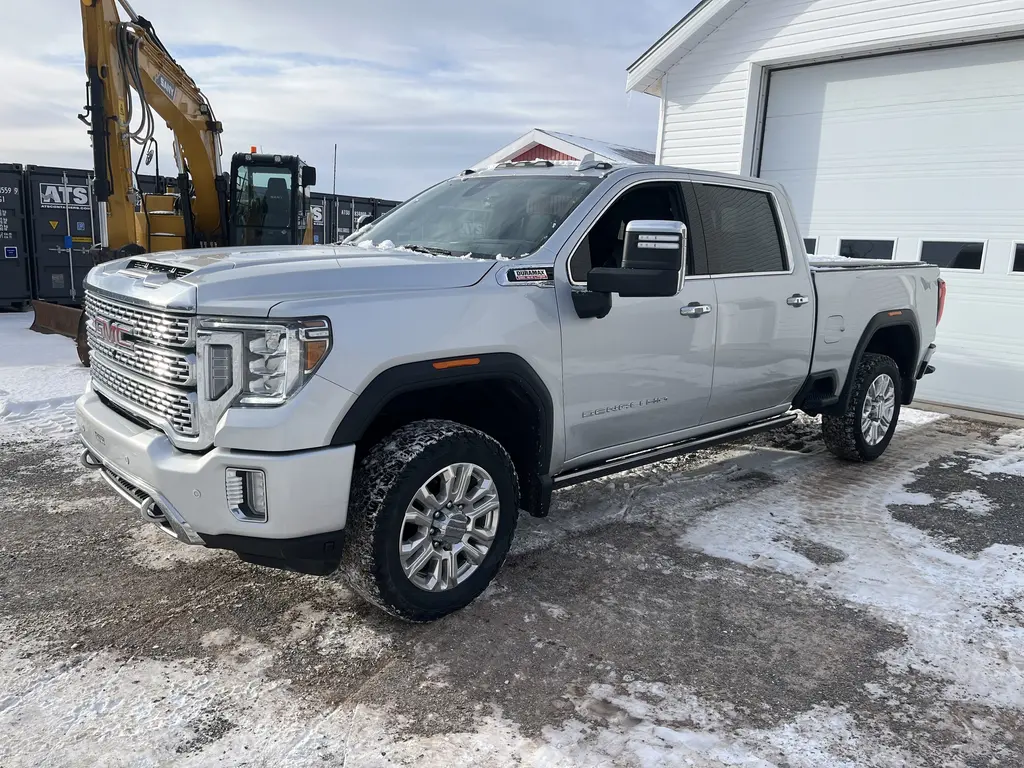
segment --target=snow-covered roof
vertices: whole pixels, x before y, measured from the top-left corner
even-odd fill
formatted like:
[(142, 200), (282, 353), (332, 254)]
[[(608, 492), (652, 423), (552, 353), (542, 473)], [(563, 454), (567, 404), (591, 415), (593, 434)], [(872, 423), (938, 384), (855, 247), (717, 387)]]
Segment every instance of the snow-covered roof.
[(591, 153), (595, 154), (595, 159), (607, 161), (619, 165), (655, 163), (655, 151), (625, 146), (591, 139), (570, 134), (535, 128), (473, 166), (473, 170), (480, 170), (512, 159), (535, 146), (541, 145), (578, 160)]
[(685, 16), (627, 68), (627, 91), (634, 90), (660, 96), (661, 79), (671, 67), (686, 55), (744, 4), (747, 0), (699, 0)]

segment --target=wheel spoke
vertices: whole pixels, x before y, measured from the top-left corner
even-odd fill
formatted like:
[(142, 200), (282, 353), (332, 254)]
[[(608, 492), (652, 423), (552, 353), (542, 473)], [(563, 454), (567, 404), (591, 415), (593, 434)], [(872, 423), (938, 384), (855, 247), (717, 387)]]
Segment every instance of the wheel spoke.
[(455, 483), (451, 501), (458, 503), (463, 503), (466, 497), (466, 493), (473, 476), (473, 466), (468, 464), (462, 464), (457, 466)]
[(495, 496), (481, 503), (479, 507), (475, 507), (465, 513), (470, 522), (475, 521), (484, 515), (496, 509), (500, 506), (500, 500)]
[(432, 525), (433, 519), (429, 514), (418, 510), (411, 506), (406, 512), (404, 518), (404, 523), (428, 528)]
[(418, 502), (424, 506), (428, 511), (434, 511), (440, 508), (441, 504), (429, 491), (424, 484), (416, 493), (414, 497), (414, 502)]
[(480, 482), (471, 496), (466, 499), (469, 503), (474, 504), (484, 497), (493, 493), (493, 485), (489, 478), (483, 478)]
[(414, 560), (405, 570), (407, 575), (411, 577), (417, 575), (435, 556), (434, 550), (429, 540), (418, 556)]
[(481, 529), (472, 529), (467, 532), (467, 537), (472, 540), (476, 540), (482, 544), (487, 548), (493, 543), (495, 537), (493, 532)]
[(478, 547), (474, 544), (464, 543), (459, 551), (465, 553), (467, 559), (475, 566), (479, 566), (483, 561), (486, 556), (488, 549), (487, 547)]
[(457, 584), (457, 573), (455, 556), (453, 551), (448, 551), (438, 558), (438, 588), (442, 591), (454, 588)]

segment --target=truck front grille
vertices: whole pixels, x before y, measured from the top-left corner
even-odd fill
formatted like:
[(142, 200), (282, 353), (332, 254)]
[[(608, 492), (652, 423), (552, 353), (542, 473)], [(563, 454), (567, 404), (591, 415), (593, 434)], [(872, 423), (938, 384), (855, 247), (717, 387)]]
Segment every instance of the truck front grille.
[(197, 434), (194, 410), (192, 403), (187, 393), (145, 382), (111, 366), (104, 360), (95, 355), (90, 355), (93, 382), (136, 405), (153, 419), (154, 425), (166, 420), (177, 433), (186, 436), (193, 436)]
[(92, 351), (132, 371), (165, 383), (187, 386), (195, 382), (195, 356), (174, 350), (135, 343), (128, 347), (114, 346), (102, 340), (94, 325), (90, 322), (87, 327), (89, 347)]
[(108, 299), (87, 291), (85, 302), (85, 314), (90, 317), (100, 316), (108, 321), (117, 323), (130, 335), (141, 341), (161, 345), (176, 347), (188, 347), (194, 345), (194, 318), (191, 316), (146, 309)]
[(86, 291), (85, 310), (93, 383), (97, 390), (143, 423), (185, 438), (194, 438), (199, 435), (200, 427), (197, 410), (195, 336), (195, 317), (136, 306)]

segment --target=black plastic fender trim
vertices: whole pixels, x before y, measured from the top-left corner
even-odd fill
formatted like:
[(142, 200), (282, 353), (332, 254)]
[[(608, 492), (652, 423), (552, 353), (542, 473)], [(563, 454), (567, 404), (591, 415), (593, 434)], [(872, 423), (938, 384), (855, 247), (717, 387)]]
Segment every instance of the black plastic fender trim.
[(911, 372), (909, 376), (904, 375), (902, 404), (907, 405), (912, 401), (916, 388), (916, 367), (920, 355), (921, 341), (920, 327), (915, 310), (907, 308), (881, 311), (869, 320), (855, 349), (842, 391), (836, 404), (827, 410), (841, 413), (846, 409), (856, 371), (874, 335), (882, 328), (897, 326), (905, 326), (910, 328), (914, 336), (915, 344)]
[(511, 381), (521, 386), (533, 402), (541, 417), (540, 451), (537, 474), (544, 476), (550, 468), (554, 422), (554, 410), (550, 392), (534, 369), (522, 358), (512, 353), (468, 354), (455, 360), (466, 358), (480, 361), (473, 364), (436, 368), (434, 363), (444, 363), (452, 358), (433, 359), (399, 365), (379, 373), (362, 392), (343, 418), (332, 438), (331, 446), (355, 444), (363, 437), (374, 420), (391, 400), (401, 394), (440, 387), (450, 384), (492, 380)]

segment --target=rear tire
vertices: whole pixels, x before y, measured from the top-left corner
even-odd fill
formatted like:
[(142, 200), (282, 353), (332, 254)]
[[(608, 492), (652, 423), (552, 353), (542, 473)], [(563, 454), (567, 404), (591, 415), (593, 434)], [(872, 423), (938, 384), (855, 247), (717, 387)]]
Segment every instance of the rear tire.
[(511, 545), (518, 518), (519, 489), (514, 465), (502, 445), (482, 432), (454, 422), (428, 419), (404, 426), (376, 444), (362, 462), (353, 479), (340, 573), (355, 592), (383, 610), (408, 621), (423, 622), (435, 620), (466, 606), (483, 592), (503, 563)]
[(891, 440), (897, 424), (901, 408), (901, 374), (894, 360), (886, 355), (868, 353), (863, 356), (856, 370), (852, 372), (853, 380), (846, 409), (840, 414), (823, 415), (822, 423), (824, 443), (836, 457), (851, 461), (873, 461), (883, 454)]

